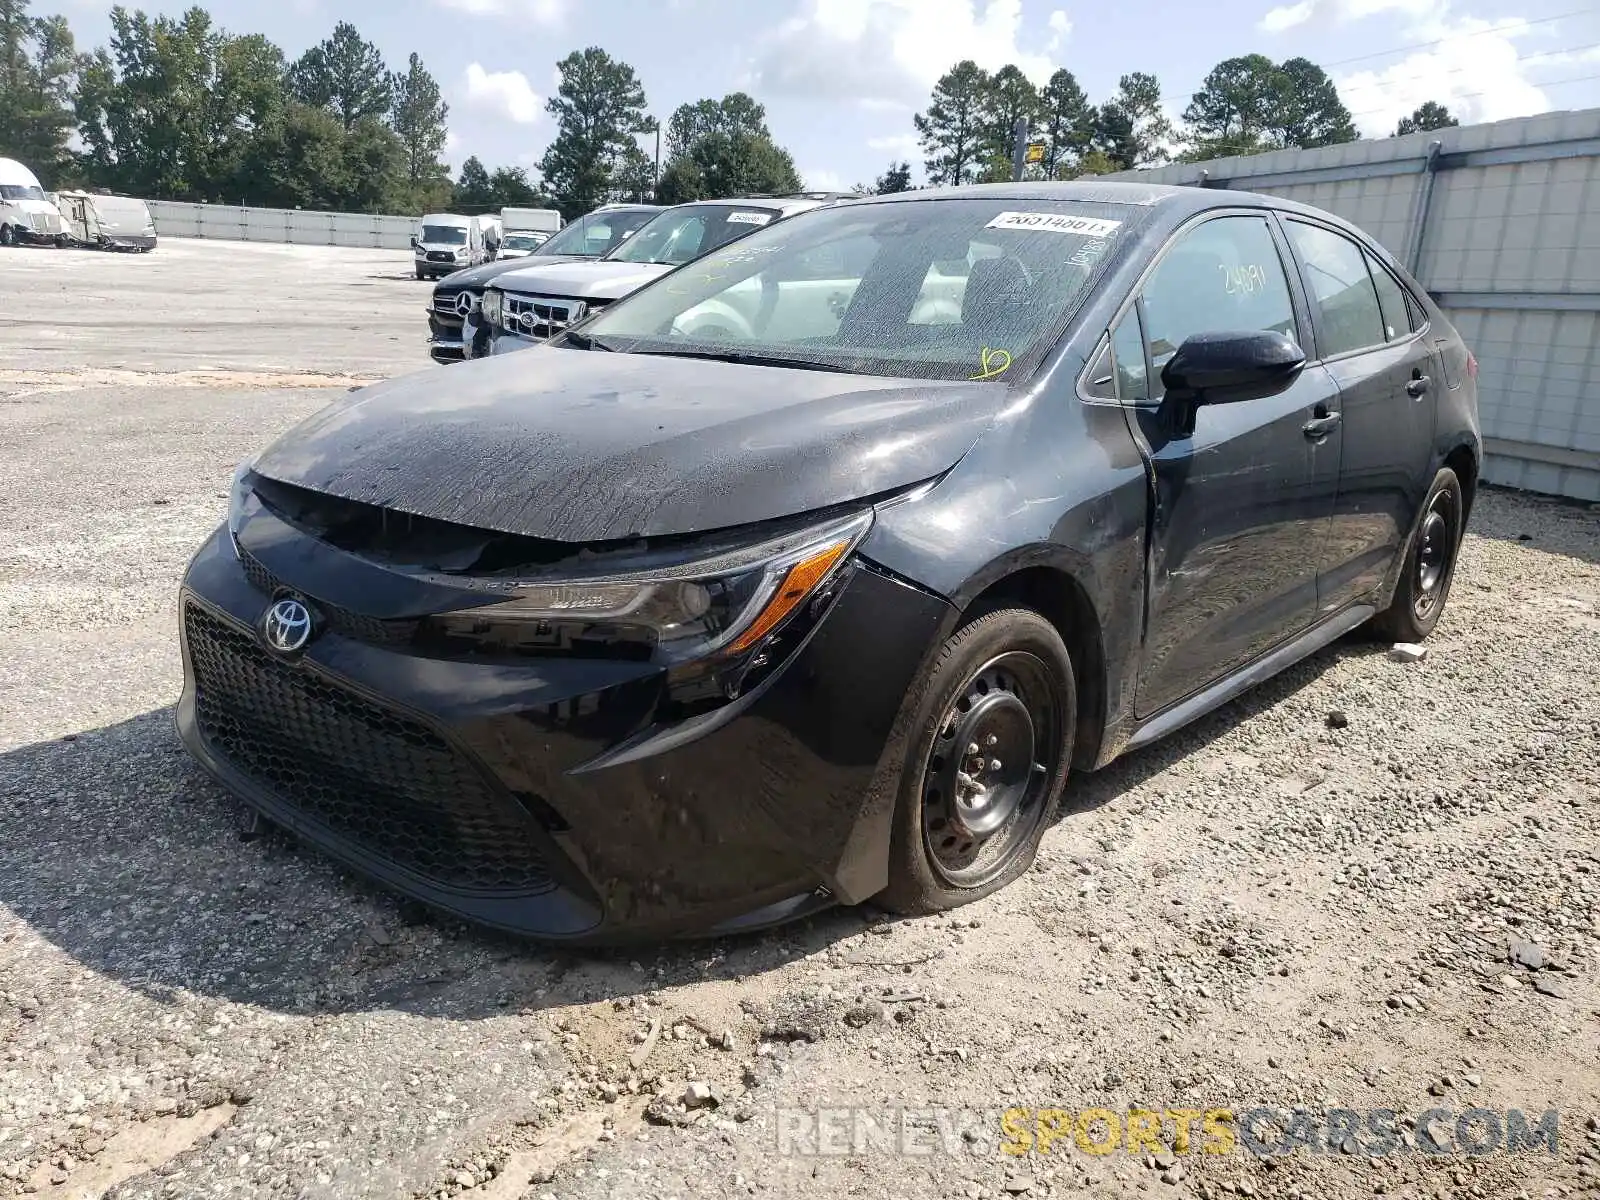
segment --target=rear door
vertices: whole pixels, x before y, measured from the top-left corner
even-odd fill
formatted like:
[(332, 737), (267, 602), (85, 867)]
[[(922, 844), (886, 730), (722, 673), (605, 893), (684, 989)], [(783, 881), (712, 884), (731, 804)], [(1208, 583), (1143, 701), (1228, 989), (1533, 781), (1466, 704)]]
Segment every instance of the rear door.
[(1401, 552), (1431, 480), (1427, 478), (1432, 452), (1436, 390), (1445, 386), (1427, 332), (1399, 280), (1358, 240), (1333, 227), (1286, 215), (1284, 225), (1311, 300), (1319, 355), (1338, 384), (1343, 443), (1339, 488), (1320, 567), (1319, 607), (1328, 614), (1367, 596), (1380, 586), (1395, 556)]
[(1253, 211), (1215, 216), (1176, 235), (1141, 288), (1137, 303), (1114, 327), (1111, 343), (1118, 394), (1128, 408), (1153, 473), (1145, 647), (1136, 705), (1141, 718), (1160, 711), (1234, 672), (1311, 625), (1316, 612), (1318, 551), (1331, 513), (1338, 480), (1340, 430), (1311, 433), (1337, 396), (1328, 374), (1313, 366), (1280, 395), (1236, 403), (1199, 406), (1192, 430), (1174, 426), (1169, 406), (1161, 405), (1160, 371), (1186, 338), (1200, 332), (1276, 330), (1301, 340), (1303, 323), (1286, 268), (1288, 257), (1267, 212)]

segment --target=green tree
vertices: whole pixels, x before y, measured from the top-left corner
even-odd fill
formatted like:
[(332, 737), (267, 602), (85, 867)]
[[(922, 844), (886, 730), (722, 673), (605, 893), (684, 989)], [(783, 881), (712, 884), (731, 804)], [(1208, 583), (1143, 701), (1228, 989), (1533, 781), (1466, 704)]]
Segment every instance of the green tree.
[(377, 46), (363, 39), (352, 23), (338, 22), (331, 36), (309, 50), (290, 68), (288, 82), (294, 97), (302, 103), (327, 108), (338, 116), (347, 132), (364, 118), (387, 116), (393, 103), (393, 81)]
[(454, 187), (453, 206), (462, 209), (484, 210), (493, 204), (493, 186), (488, 172), (481, 160), (475, 156), (471, 156), (463, 163)]
[(1039, 136), (1033, 140), (1043, 140), (1045, 144), (1045, 160), (1040, 167), (1045, 178), (1056, 179), (1089, 150), (1094, 138), (1096, 114), (1072, 72), (1063, 68), (1054, 72), (1040, 94)]
[(1018, 121), (1025, 121), (1031, 131), (1038, 124), (1042, 108), (1040, 92), (1017, 66), (1007, 64), (991, 75), (981, 106), (980, 125), (981, 152), (985, 163), (985, 180), (993, 182), (1011, 179), (1015, 128)]
[(1353, 141), (1359, 136), (1351, 115), (1340, 99), (1336, 86), (1322, 68), (1301, 56), (1283, 62), (1278, 69), (1289, 80), (1288, 102), (1274, 130), (1277, 140), (1285, 147), (1313, 148)]
[(902, 161), (898, 163), (891, 162), (886, 173), (877, 179), (872, 191), (877, 194), (893, 194), (912, 190), (911, 170), (908, 162)]
[(419, 207), (430, 207), (421, 197), (448, 195), (448, 166), (440, 160), (447, 138), (448, 105), (443, 101), (439, 86), (416, 53), (411, 53), (406, 71), (390, 77), (390, 90), (393, 100), (391, 124), (404, 150), (406, 181)]
[(632, 67), (614, 59), (598, 46), (571, 53), (558, 64), (561, 81), (556, 94), (547, 103), (547, 109), (557, 121), (557, 133), (541, 160), (540, 171), (564, 216), (571, 220), (606, 201), (616, 189), (618, 172), (638, 149), (633, 137), (649, 125), (644, 91)]
[(74, 125), (72, 97), (77, 61), (72, 33), (64, 17), (56, 16), (34, 19), (27, 16), (27, 0), (0, 0), (0, 145), (8, 155), (20, 159), (50, 181), (68, 161), (67, 144)]
[[(670, 195), (683, 198), (672, 201), (757, 193), (786, 193), (800, 190), (801, 183), (789, 153), (774, 142), (767, 126), (764, 107), (745, 93), (736, 92), (717, 100), (705, 99), (678, 107), (666, 125), (666, 141), (669, 155), (661, 184)], [(631, 194), (650, 193), (651, 187), (627, 189)], [(638, 170), (650, 168), (647, 158)]]
[(1159, 82), (1152, 74), (1137, 72), (1120, 77), (1117, 95), (1100, 107), (1095, 115), (1093, 144), (1118, 171), (1162, 163), (1168, 158), (1168, 145), (1174, 140), (1175, 132), (1163, 109)]
[(679, 204), (707, 198), (709, 194), (703, 175), (697, 163), (692, 158), (682, 157), (667, 163), (663, 168), (655, 193), (657, 203), (665, 205)]
[(526, 171), (519, 167), (500, 167), (488, 178), (492, 205), (496, 210), (506, 207), (552, 207), (552, 198), (542, 187), (530, 181)]
[(1263, 54), (1254, 54), (1227, 59), (1216, 65), (1206, 77), (1183, 114), (1195, 137), (1194, 161), (1263, 152), (1277, 146), (1274, 134), (1293, 98), (1289, 77)]
[(1410, 115), (1401, 119), (1393, 136), (1404, 136), (1410, 133), (1435, 130), (1460, 125), (1458, 119), (1451, 115), (1445, 106), (1433, 101), (1427, 101)]
[(1350, 114), (1325, 71), (1305, 58), (1295, 58), (1278, 65), (1259, 53), (1222, 61), (1208, 75), (1183, 115), (1193, 131), (1195, 146), (1186, 157), (1194, 161), (1262, 152), (1285, 147), (1316, 147), (1351, 141), (1358, 136)]
[(656, 186), (654, 160), (635, 144), (625, 151), (616, 169), (611, 197), (617, 202), (638, 203), (650, 203), (654, 201)]
[(957, 185), (974, 181), (985, 166), (983, 137), (985, 112), (990, 90), (990, 76), (969, 59), (958, 63), (935, 84), (927, 111), (915, 115), (914, 122), (925, 156), (925, 171), (930, 185)]

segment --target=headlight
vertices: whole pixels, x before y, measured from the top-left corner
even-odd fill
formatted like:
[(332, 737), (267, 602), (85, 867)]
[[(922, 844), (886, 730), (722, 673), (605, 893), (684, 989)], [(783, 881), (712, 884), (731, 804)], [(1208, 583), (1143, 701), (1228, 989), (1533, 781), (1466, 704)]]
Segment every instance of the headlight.
[(491, 288), (485, 291), (480, 304), (480, 309), (485, 323), (494, 326), (499, 325), (502, 307), (502, 294), (499, 290)]
[(250, 481), (254, 465), (260, 455), (252, 455), (237, 466), (232, 478), (229, 499), (228, 527), (231, 534), (236, 535), (243, 516), (245, 506), (252, 493)]
[(32, 229), (32, 216), (27, 212), (19, 209), (14, 215), (14, 221), (19, 225), (25, 228)]
[(674, 667), (697, 664), (688, 674), (730, 698), (750, 681), (750, 672), (768, 665), (767, 651), (793, 627), (818, 617), (850, 555), (872, 525), (871, 511), (737, 550), (657, 569), (557, 582), (519, 584), (516, 599), (433, 617), (433, 628), (448, 640), (463, 639), (477, 650), (505, 653), (562, 653), (649, 659)]

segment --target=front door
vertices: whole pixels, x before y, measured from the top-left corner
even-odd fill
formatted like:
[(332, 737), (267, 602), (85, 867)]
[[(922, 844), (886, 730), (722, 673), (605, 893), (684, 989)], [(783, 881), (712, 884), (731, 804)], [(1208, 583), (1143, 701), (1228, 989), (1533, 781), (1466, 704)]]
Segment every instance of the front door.
[(1431, 460), (1436, 389), (1444, 387), (1432, 350), (1399, 281), (1356, 241), (1329, 227), (1291, 218), (1284, 225), (1314, 305), (1319, 355), (1338, 384), (1344, 436), (1340, 484), (1321, 566), (1320, 608), (1328, 614), (1374, 593), (1403, 549), (1431, 481), (1426, 467)]
[[(1136, 709), (1145, 718), (1202, 690), (1311, 626), (1316, 616), (1317, 569), (1337, 489), (1341, 430), (1325, 420), (1337, 405), (1337, 388), (1327, 371), (1311, 366), (1286, 392), (1268, 398), (1198, 407), (1192, 431), (1175, 426), (1161, 396), (1160, 371), (1185, 339), (1196, 333), (1273, 330), (1301, 337), (1278, 238), (1266, 214), (1215, 217), (1185, 232), (1171, 245), (1114, 335), (1119, 377), (1128, 391), (1144, 398), (1129, 408), (1149, 457), (1155, 491), (1147, 570), (1146, 636)], [(1142, 319), (1145, 378), (1129, 381), (1129, 367)]]

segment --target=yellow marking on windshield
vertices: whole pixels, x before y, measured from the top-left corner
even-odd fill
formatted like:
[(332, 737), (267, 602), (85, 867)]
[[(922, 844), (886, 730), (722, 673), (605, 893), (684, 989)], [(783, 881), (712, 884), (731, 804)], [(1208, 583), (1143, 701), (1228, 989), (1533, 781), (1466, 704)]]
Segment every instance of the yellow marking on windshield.
[(1011, 353), (1004, 349), (995, 349), (985, 346), (981, 352), (981, 372), (968, 378), (975, 381), (980, 381), (993, 379), (1004, 373), (1012, 364), (1013, 359)]

